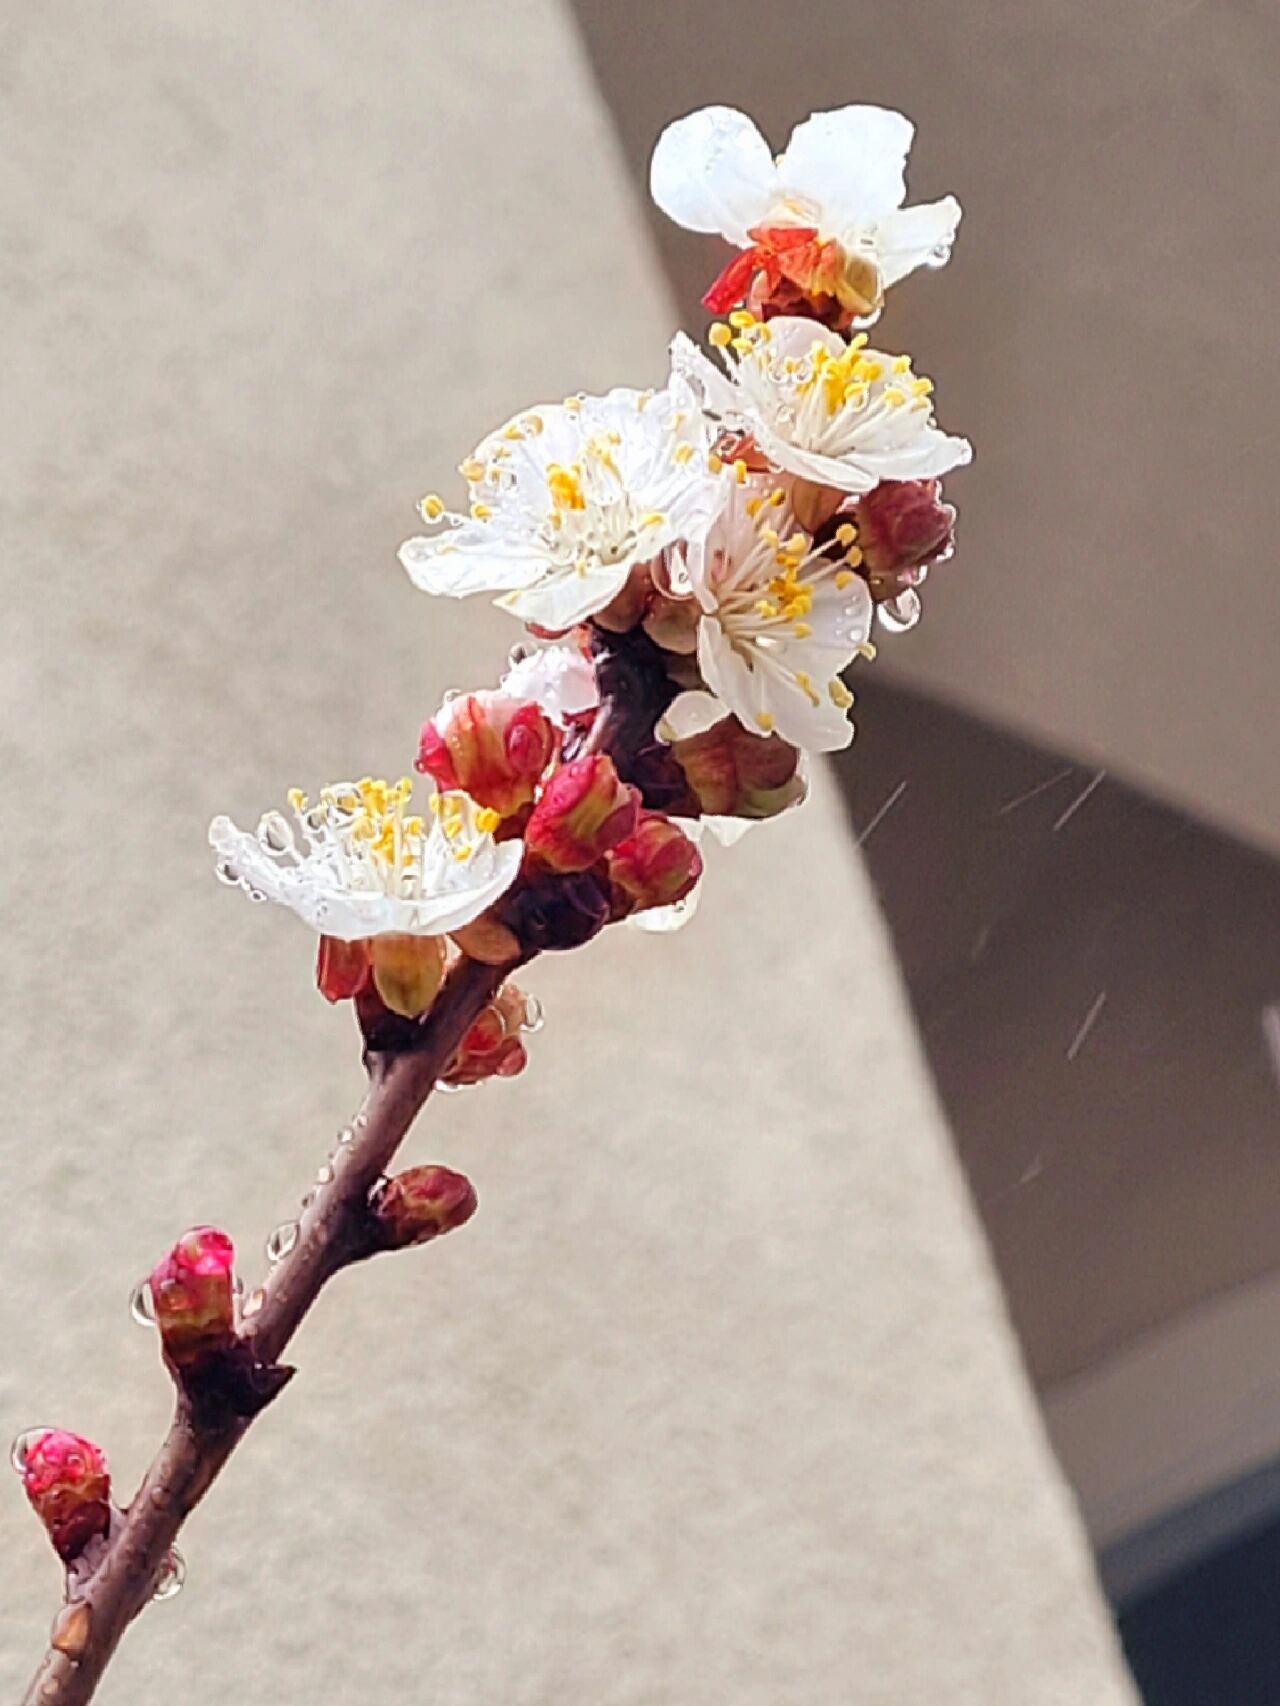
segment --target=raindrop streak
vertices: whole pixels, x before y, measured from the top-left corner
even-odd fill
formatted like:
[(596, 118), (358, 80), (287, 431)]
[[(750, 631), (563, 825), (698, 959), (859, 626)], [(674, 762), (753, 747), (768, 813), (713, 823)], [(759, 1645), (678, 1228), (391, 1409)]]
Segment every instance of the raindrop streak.
[(523, 1017), (520, 1024), (520, 1029), (529, 1034), (537, 1034), (545, 1025), (545, 1014), (543, 1004), (538, 997), (531, 995), (526, 997)]
[(1097, 1021), (1107, 1000), (1107, 990), (1102, 990), (1091, 1006), (1066, 1052), (1066, 1058), (1070, 1063), (1076, 1059)]
[(1008, 801), (1000, 807), (997, 816), (1003, 816), (1010, 813), (1033, 800), (1072, 774), (1072, 766), (1067, 766)]
[(299, 1234), (299, 1224), (295, 1221), (286, 1221), (275, 1228), (269, 1235), (265, 1244), (265, 1253), (267, 1261), (273, 1265), (284, 1259), (296, 1245)]
[(1069, 805), (1052, 826), (1052, 831), (1056, 833), (1063, 828), (1092, 795), (1101, 784), (1107, 773), (1105, 769), (1099, 769), (1078, 797)]
[(10, 1464), (15, 1473), (21, 1476), (25, 1471), (28, 1452), (34, 1443), (52, 1430), (44, 1425), (26, 1429), (17, 1434), (12, 1443), (9, 1456)]
[(862, 847), (883, 820), (899, 801), (907, 789), (907, 782), (905, 778), (892, 792), (873, 815), (871, 819), (856, 840), (855, 846)]
[(145, 1328), (153, 1328), (156, 1323), (154, 1304), (149, 1281), (145, 1279), (135, 1285), (129, 1297), (129, 1310), (132, 1321)]
[(156, 1583), (152, 1596), (153, 1602), (161, 1602), (174, 1598), (180, 1591), (186, 1579), (186, 1565), (182, 1554), (175, 1548), (171, 1548), (167, 1555)]

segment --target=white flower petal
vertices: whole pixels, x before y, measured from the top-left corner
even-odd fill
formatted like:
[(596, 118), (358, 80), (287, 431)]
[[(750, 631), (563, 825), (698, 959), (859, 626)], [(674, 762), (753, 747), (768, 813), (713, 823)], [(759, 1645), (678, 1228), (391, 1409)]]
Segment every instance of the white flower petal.
[(406, 541), (399, 549), (399, 559), (415, 586), (437, 596), (462, 597), (481, 592), (505, 590), (532, 584), (545, 568), (545, 553), (530, 541), (497, 535), (478, 521), (461, 520), (458, 525), (436, 536), (417, 536)]
[(554, 722), (563, 727), (567, 719), (593, 710), (599, 702), (599, 691), (595, 673), (588, 659), (574, 646), (550, 645), (531, 652), (512, 665), (502, 679), (501, 690), (513, 698), (536, 703)]
[(951, 195), (938, 201), (893, 211), (883, 216), (876, 229), (876, 245), (884, 284), (887, 288), (922, 265), (938, 266), (945, 263), (954, 242), (961, 216), (960, 203)]
[(660, 739), (669, 744), (704, 732), (723, 720), (728, 713), (725, 706), (713, 694), (699, 690), (690, 690), (678, 694), (660, 720), (656, 731)]
[(668, 125), (655, 146), (650, 167), (650, 192), (655, 204), (678, 224), (697, 232), (718, 233), (740, 248), (750, 245), (749, 229), (765, 219), (776, 193), (777, 177), (770, 148), (749, 116), (726, 106), (708, 106)]
[(629, 576), (633, 560), (627, 559), (620, 563), (581, 571), (575, 569), (557, 570), (524, 587), (506, 592), (494, 602), (524, 622), (555, 632), (568, 630), (603, 608), (621, 591)]
[(905, 165), (915, 128), (901, 113), (872, 105), (854, 105), (813, 115), (795, 129), (776, 170), (784, 193), (797, 196), (820, 207), (824, 234), (840, 235), (900, 207), (905, 197)]

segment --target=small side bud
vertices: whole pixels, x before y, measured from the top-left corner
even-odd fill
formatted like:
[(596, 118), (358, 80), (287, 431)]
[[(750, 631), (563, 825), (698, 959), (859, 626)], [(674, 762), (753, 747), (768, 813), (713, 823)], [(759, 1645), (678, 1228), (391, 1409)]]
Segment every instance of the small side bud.
[(675, 741), (670, 749), (704, 815), (760, 819), (772, 817), (803, 800), (806, 792), (798, 751), (776, 735), (760, 736), (745, 730), (735, 717), (726, 717), (703, 731)]
[(658, 812), (643, 812), (635, 832), (606, 855), (615, 919), (654, 907), (670, 906), (687, 897), (702, 874), (702, 860), (696, 847), (680, 827)]
[(503, 918), (521, 942), (523, 952), (567, 950), (584, 945), (609, 922), (611, 911), (608, 883), (597, 870), (586, 870), (561, 876), (549, 871), (527, 867), (519, 881), (498, 904)]
[(50, 1429), (27, 1443), (22, 1464), (22, 1484), (30, 1504), (44, 1526), (57, 1553), (68, 1564), (75, 1561), (95, 1536), (106, 1536), (110, 1525), (110, 1480), (105, 1456), (94, 1443), (67, 1431)]
[(471, 1026), (442, 1081), (451, 1086), (473, 1085), (491, 1077), (514, 1077), (527, 1065), (527, 1053), (520, 1034), (525, 1021), (528, 1003), (525, 996), (515, 985), (507, 983)]
[(431, 1007), (444, 979), (448, 952), (442, 938), (389, 932), (372, 938), (370, 944), (373, 986), (387, 1010), (408, 1019), (417, 1019)]
[(317, 989), (332, 1003), (356, 997), (365, 987), (371, 974), (370, 943), (366, 940), (347, 941), (323, 935), (319, 939), (316, 969)]
[(233, 1287), (234, 1246), (226, 1234), (212, 1227), (198, 1227), (186, 1233), (152, 1272), (149, 1283), (155, 1316), (165, 1353), (176, 1370), (187, 1370), (230, 1345), (236, 1335)]
[(611, 758), (594, 753), (563, 765), (548, 779), (527, 824), (524, 837), (527, 851), (547, 869), (560, 873), (583, 872), (596, 863), (605, 852), (633, 832), (638, 814), (638, 792), (620, 780)]
[(883, 482), (860, 498), (852, 515), (862, 556), (862, 570), (874, 600), (879, 604), (897, 597), (923, 578), (919, 570), (951, 552), (956, 516), (955, 508), (941, 500), (941, 484), (935, 479)]
[(441, 789), (461, 789), (480, 805), (508, 818), (532, 803), (540, 779), (557, 750), (557, 735), (553, 724), (537, 704), (522, 701), (502, 692), (482, 692), (453, 699), (422, 729), (416, 768), (433, 777)]
[(474, 1188), (466, 1177), (442, 1166), (426, 1165), (408, 1169), (387, 1181), (376, 1194), (370, 1205), (380, 1248), (397, 1249), (425, 1243), (464, 1224), (476, 1212), (477, 1200)]
[(485, 964), (498, 966), (512, 964), (519, 959), (522, 951), (520, 943), (514, 933), (490, 911), (469, 924), (451, 933), (453, 941), (470, 958)]

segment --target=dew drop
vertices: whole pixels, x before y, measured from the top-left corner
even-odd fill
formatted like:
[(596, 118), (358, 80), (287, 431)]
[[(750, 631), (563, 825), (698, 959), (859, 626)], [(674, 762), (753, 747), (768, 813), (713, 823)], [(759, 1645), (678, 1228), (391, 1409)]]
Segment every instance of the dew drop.
[(264, 903), (267, 899), (265, 892), (259, 889), (252, 888), (247, 891), (250, 901), (255, 904), (259, 904)]
[(241, 1312), (242, 1319), (248, 1320), (257, 1315), (264, 1305), (266, 1295), (263, 1287), (257, 1287), (244, 1301)]
[(291, 1220), (276, 1226), (268, 1237), (265, 1244), (265, 1253), (267, 1261), (273, 1265), (284, 1259), (296, 1245), (299, 1234), (298, 1222)]
[(46, 1425), (26, 1429), (17, 1434), (12, 1443), (9, 1456), (10, 1464), (15, 1473), (21, 1476), (25, 1472), (28, 1454), (33, 1445), (51, 1430)]
[(445, 1094), (455, 1094), (460, 1092), (464, 1086), (448, 1082), (442, 1078), (436, 1081), (435, 1089), (440, 1093)]
[(355, 1132), (353, 1126), (346, 1126), (338, 1133), (337, 1142), (340, 1147), (350, 1144), (354, 1138)]
[(228, 886), (240, 887), (240, 880), (232, 865), (226, 860), (218, 862), (215, 868), (215, 875), (220, 882)]
[(538, 997), (530, 995), (526, 997), (523, 1017), (520, 1026), (521, 1031), (534, 1035), (543, 1028), (545, 1023), (545, 1014), (543, 1004)]
[(444, 692), (442, 701), (445, 705), (452, 703), (462, 696), (462, 690), (457, 688), (449, 688)]
[(318, 1195), (318, 1190), (314, 1187), (310, 1187), (303, 1195), (300, 1200), (300, 1207), (305, 1212), (315, 1201)]
[(149, 1281), (145, 1279), (136, 1284), (130, 1294), (129, 1301), (129, 1311), (132, 1320), (139, 1325), (148, 1328), (154, 1327), (156, 1322), (155, 1310)]
[(175, 1548), (170, 1548), (157, 1580), (152, 1595), (153, 1602), (162, 1602), (173, 1598), (180, 1592), (186, 1577), (186, 1565), (182, 1554)]
[(334, 1170), (330, 1162), (325, 1162), (318, 1168), (316, 1176), (316, 1184), (323, 1186), (331, 1182), (334, 1176)]
[(938, 268), (947, 264), (951, 256), (952, 246), (948, 243), (940, 243), (930, 251), (925, 264), (931, 268)]
[(878, 619), (888, 631), (896, 633), (908, 631), (916, 625), (921, 615), (921, 602), (914, 590), (908, 589), (896, 597), (877, 606)]

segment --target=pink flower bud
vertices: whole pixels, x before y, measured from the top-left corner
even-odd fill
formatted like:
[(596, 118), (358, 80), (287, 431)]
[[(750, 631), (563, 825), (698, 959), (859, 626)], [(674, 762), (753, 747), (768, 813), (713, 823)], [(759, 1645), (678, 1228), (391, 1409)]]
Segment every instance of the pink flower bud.
[(768, 818), (803, 800), (806, 788), (799, 770), (799, 752), (776, 735), (761, 736), (744, 729), (735, 717), (726, 717), (706, 730), (674, 742), (670, 750), (705, 815), (732, 816), (755, 819)]
[(186, 1233), (152, 1272), (149, 1282), (156, 1320), (167, 1357), (176, 1368), (185, 1369), (229, 1345), (236, 1333), (232, 1273), (235, 1247), (225, 1233), (210, 1227), (198, 1227)]
[(505, 819), (533, 802), (537, 784), (554, 755), (558, 739), (553, 725), (538, 705), (513, 698), (501, 692), (481, 692), (452, 700), (422, 729), (416, 768), (432, 776), (442, 789), (462, 789), (480, 805), (496, 811)]
[(365, 987), (371, 974), (370, 944), (368, 940), (348, 941), (322, 935), (319, 940), (316, 969), (317, 989), (331, 1002), (355, 998)]
[(702, 860), (695, 845), (678, 826), (660, 813), (644, 811), (634, 833), (606, 855), (615, 918), (653, 907), (672, 905), (684, 898), (695, 886), (702, 872)]
[(609, 849), (632, 833), (638, 818), (638, 790), (621, 782), (610, 757), (598, 754), (578, 758), (556, 770), (545, 785), (525, 829), (525, 849), (544, 866), (561, 874), (587, 870)]
[(425, 1243), (464, 1224), (477, 1210), (477, 1198), (473, 1186), (464, 1176), (442, 1166), (427, 1165), (411, 1168), (393, 1177), (379, 1190), (371, 1205), (383, 1249), (395, 1249)]
[(507, 983), (499, 992), (492, 1003), (482, 1012), (467, 1033), (443, 1079), (449, 1085), (471, 1085), (492, 1077), (511, 1077), (519, 1074), (527, 1063), (527, 1054), (520, 1035), (526, 1014), (526, 997), (515, 985)]
[(44, 1525), (59, 1556), (68, 1564), (78, 1557), (94, 1536), (107, 1534), (110, 1522), (110, 1482), (105, 1456), (94, 1443), (64, 1430), (48, 1430), (28, 1443), (22, 1463), (22, 1484), (32, 1507)]
[(885, 481), (860, 498), (851, 516), (857, 528), (857, 545), (861, 551), (863, 571), (874, 599), (879, 603), (895, 597), (921, 579), (919, 568), (944, 556), (951, 550), (956, 514), (954, 507), (941, 501), (941, 485), (936, 479), (909, 481)]

